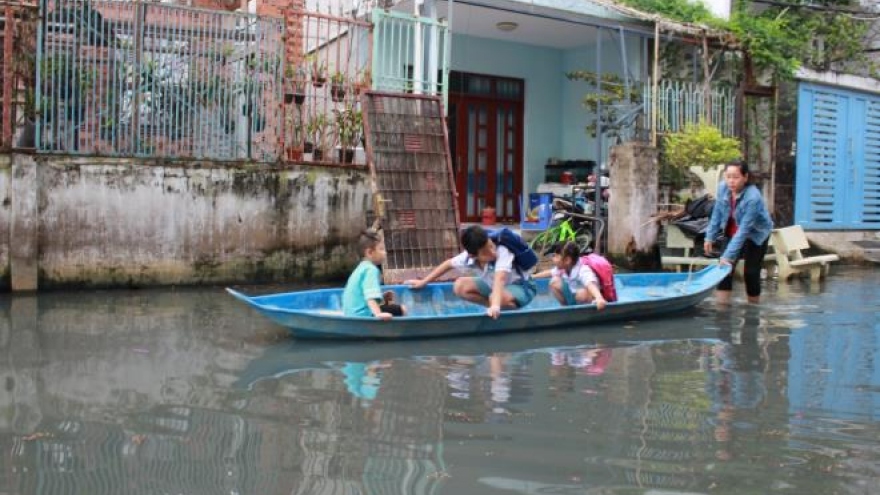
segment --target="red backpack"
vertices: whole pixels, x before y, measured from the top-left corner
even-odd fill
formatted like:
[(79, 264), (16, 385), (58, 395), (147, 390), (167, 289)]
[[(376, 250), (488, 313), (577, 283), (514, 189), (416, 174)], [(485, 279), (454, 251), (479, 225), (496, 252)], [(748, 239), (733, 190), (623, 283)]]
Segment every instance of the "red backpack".
[(580, 257), (581, 263), (590, 267), (596, 275), (599, 281), (600, 291), (604, 299), (608, 302), (613, 302), (617, 301), (617, 295), (614, 280), (613, 265), (604, 257), (594, 253)]

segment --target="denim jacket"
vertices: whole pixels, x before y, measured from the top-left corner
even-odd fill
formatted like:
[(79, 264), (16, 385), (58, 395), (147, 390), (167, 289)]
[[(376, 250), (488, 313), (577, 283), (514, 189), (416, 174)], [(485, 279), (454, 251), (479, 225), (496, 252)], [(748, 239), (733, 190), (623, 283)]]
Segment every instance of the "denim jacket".
[[(765, 207), (762, 194), (756, 185), (747, 184), (737, 197), (734, 215), (738, 228), (736, 233), (729, 242), (721, 258), (732, 261), (738, 258), (746, 239), (760, 246), (768, 239), (773, 228), (773, 223), (768, 211)], [(731, 191), (723, 181), (719, 186), (716, 200), (708, 227), (705, 239), (714, 242), (724, 231), (730, 216), (731, 202)]]

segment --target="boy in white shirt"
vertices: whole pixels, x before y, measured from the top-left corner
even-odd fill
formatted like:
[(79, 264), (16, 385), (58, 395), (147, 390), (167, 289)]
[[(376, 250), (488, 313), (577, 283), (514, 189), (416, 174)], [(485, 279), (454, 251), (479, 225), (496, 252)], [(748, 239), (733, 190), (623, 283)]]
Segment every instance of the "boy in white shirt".
[(553, 258), (554, 268), (535, 274), (535, 278), (552, 277), (550, 288), (555, 298), (563, 305), (586, 304), (595, 302), (598, 311), (604, 309), (607, 303), (601, 293), (599, 280), (592, 268), (582, 262), (579, 248), (575, 242), (567, 242), (556, 247)]
[(455, 280), (453, 288), (455, 294), (463, 299), (487, 307), (487, 315), (494, 319), (499, 317), (502, 309), (513, 309), (525, 307), (535, 297), (536, 289), (534, 282), (530, 280), (531, 271), (519, 269), (514, 263), (514, 254), (503, 245), (497, 245), (491, 240), (487, 231), (480, 226), (475, 225), (467, 228), (461, 233), (461, 241), (464, 251), (440, 264), (422, 279), (407, 280), (405, 283), (413, 289), (419, 289), (454, 268), (470, 270), (475, 275), (470, 277), (461, 277)]

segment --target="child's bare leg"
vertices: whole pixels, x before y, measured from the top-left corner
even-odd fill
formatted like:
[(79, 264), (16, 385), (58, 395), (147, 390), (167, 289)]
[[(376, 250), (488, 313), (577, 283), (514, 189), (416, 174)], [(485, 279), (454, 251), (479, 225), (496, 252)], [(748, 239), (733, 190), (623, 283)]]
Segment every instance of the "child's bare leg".
[(455, 295), (467, 301), (485, 306), (488, 306), (488, 298), (482, 295), (473, 278), (464, 277), (466, 278), (460, 278), (455, 281), (453, 287), (453, 291)]
[(502, 293), (501, 304), (502, 309), (515, 309), (519, 307), (515, 298), (509, 291), (505, 289)]
[(576, 291), (575, 295), (575, 299), (578, 304), (588, 304), (593, 302), (593, 297), (585, 287)]
[(554, 297), (561, 305), (566, 305), (566, 300), (562, 290), (562, 285), (563, 281), (559, 278), (555, 278), (550, 282), (549, 286)]

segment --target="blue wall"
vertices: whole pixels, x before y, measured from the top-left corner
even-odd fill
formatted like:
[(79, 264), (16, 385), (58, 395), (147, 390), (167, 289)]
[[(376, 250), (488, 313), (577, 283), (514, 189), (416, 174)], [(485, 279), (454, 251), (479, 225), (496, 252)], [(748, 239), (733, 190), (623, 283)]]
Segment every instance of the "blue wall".
[[(573, 159), (596, 159), (596, 140), (587, 135), (585, 128), (591, 116), (580, 102), (590, 87), (586, 83), (567, 80), (565, 73), (572, 70), (595, 70), (596, 45), (569, 50), (560, 50), (454, 34), (449, 69), (458, 71), (519, 78), (525, 80), (524, 192), (532, 192), (543, 179), (544, 166), (548, 158)], [(607, 32), (602, 40), (603, 72), (620, 73), (622, 62), (618, 37)], [(639, 78), (642, 62), (640, 58), (641, 42), (639, 38), (627, 36), (626, 45), (632, 74)]]
[[(594, 116), (582, 104), (583, 97), (593, 89), (590, 84), (582, 81), (570, 81), (563, 76), (563, 101), (562, 108), (566, 109), (563, 115), (563, 146), (561, 155), (567, 159), (597, 159), (597, 139), (590, 136), (585, 129)], [(601, 42), (602, 64), (602, 73), (613, 73), (623, 77), (623, 64), (619, 36), (606, 30)], [(563, 73), (578, 70), (596, 72), (596, 44), (566, 51), (563, 58)], [(624, 41), (630, 75), (640, 81), (646, 79), (641, 73), (642, 60), (640, 55), (642, 40), (634, 36), (626, 36)], [(607, 150), (604, 155), (607, 159)]]
[(525, 98), (524, 191), (532, 191), (543, 179), (543, 167), (548, 157), (557, 156), (562, 148), (561, 126), (562, 102), (559, 96), (563, 89), (562, 64), (562, 53), (556, 50), (494, 40), (455, 35), (452, 40), (450, 63), (451, 70), (490, 75), (513, 77), (525, 80)]

